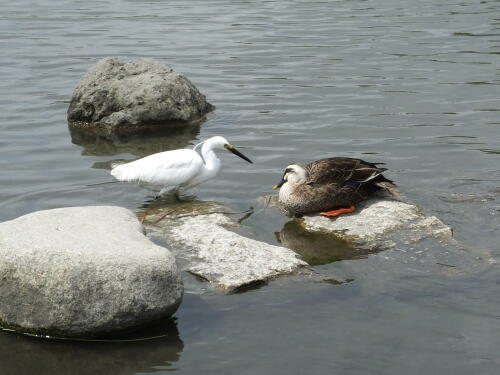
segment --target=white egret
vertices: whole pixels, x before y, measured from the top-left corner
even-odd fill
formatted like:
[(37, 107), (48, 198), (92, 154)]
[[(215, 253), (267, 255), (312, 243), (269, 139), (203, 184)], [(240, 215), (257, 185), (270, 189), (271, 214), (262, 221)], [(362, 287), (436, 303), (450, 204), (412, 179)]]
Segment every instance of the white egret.
[[(117, 180), (128, 182), (134, 182), (147, 185), (160, 190), (160, 195), (169, 189), (174, 188), (176, 189), (181, 188), (188, 189), (196, 186), (216, 176), (221, 167), (221, 162), (215, 152), (217, 150), (226, 150), (240, 157), (250, 163), (253, 162), (241, 153), (223, 137), (219, 136), (214, 136), (198, 144), (192, 149), (181, 149), (157, 153), (134, 161), (129, 163), (122, 164), (112, 168), (111, 173)], [(200, 153), (196, 152), (196, 148), (201, 145)]]

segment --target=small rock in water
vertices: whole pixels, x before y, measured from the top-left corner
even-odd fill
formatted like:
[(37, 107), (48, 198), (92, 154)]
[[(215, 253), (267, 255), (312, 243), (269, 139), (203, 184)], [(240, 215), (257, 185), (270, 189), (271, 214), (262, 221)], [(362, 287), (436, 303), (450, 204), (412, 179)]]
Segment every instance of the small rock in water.
[(351, 214), (343, 214), (333, 220), (319, 215), (308, 215), (303, 217), (303, 224), (307, 230), (331, 232), (344, 239), (359, 242), (366, 242), (379, 240), (396, 232), (408, 230), (412, 232), (411, 239), (415, 241), (427, 237), (452, 238), (452, 229), (434, 216), (428, 217), (423, 214), (419, 208), (415, 205), (394, 200), (372, 199), (358, 205), (357, 210)]
[[(239, 225), (224, 213), (227, 209), (215, 204), (206, 203), (202, 204), (185, 204), (184, 207), (191, 207), (191, 211), (184, 208), (171, 213), (155, 225), (149, 225), (145, 222), (146, 227), (152, 235), (164, 237), (172, 245), (173, 251), (186, 262), (184, 269), (206, 280), (227, 292), (232, 292), (247, 286), (259, 283), (280, 275), (293, 273), (302, 267), (307, 265), (295, 252), (283, 247), (270, 245), (266, 243), (248, 238), (226, 228)], [(161, 217), (161, 212), (147, 217), (153, 223)]]
[(168, 249), (153, 244), (143, 233), (143, 227), (132, 212), (124, 208), (108, 206), (62, 208), (35, 212), (0, 224), (0, 324), (6, 327), (39, 334), (69, 337), (85, 337), (116, 333), (146, 325), (158, 319), (170, 316), (175, 312), (181, 301), (183, 290), (182, 280), (173, 256)]
[(159, 126), (163, 128), (178, 124), (200, 121), (214, 108), (191, 82), (183, 75), (153, 59), (146, 58), (128, 62), (122, 61), (116, 58), (108, 57), (97, 62), (85, 75), (74, 90), (68, 112), (68, 121), (71, 129), (77, 129), (89, 133), (117, 134), (142, 132), (155, 129)]

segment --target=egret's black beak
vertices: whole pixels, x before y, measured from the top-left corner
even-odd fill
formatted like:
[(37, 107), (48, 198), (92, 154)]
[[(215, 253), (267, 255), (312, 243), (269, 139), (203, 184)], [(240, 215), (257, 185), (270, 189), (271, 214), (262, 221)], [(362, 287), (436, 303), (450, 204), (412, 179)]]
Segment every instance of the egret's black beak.
[(275, 184), (272, 188), (274, 189), (272, 190), (276, 190), (280, 189), (281, 186), (285, 183), (286, 183), (286, 181), (283, 177), (280, 182), (276, 185)]
[(250, 163), (254, 163), (252, 161), (240, 152), (234, 148), (235, 147), (229, 144), (227, 144), (223, 146), (230, 152), (236, 155)]

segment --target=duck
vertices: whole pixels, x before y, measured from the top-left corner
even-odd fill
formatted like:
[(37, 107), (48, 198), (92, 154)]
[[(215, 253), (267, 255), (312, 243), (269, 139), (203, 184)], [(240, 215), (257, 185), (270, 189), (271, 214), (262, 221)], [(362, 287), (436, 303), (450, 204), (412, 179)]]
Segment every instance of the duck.
[(357, 158), (341, 157), (329, 157), (312, 162), (306, 166), (301, 163), (294, 163), (287, 166), (279, 183), (273, 186), (274, 190), (280, 189), (278, 199), (286, 215), (292, 217), (300, 217), (306, 214), (318, 213), (323, 216), (334, 218), (342, 214), (354, 212), (357, 204), (367, 199), (375, 193), (382, 190), (394, 196), (398, 196), (399, 192), (394, 182), (384, 177), (383, 172), (387, 171), (387, 168), (379, 167), (382, 163), (372, 163)]

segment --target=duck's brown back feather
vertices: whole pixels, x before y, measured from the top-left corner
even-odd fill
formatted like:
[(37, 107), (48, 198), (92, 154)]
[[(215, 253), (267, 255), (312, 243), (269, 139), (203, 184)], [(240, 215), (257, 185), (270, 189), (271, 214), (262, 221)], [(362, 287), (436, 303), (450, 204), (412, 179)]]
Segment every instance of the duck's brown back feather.
[(374, 179), (387, 169), (383, 168), (379, 168), (376, 164), (364, 161), (360, 159), (343, 157), (334, 157), (317, 160), (311, 163), (306, 166), (308, 177), (307, 184), (328, 184), (333, 183), (341, 186), (348, 181), (362, 182), (370, 180), (372, 178)]

